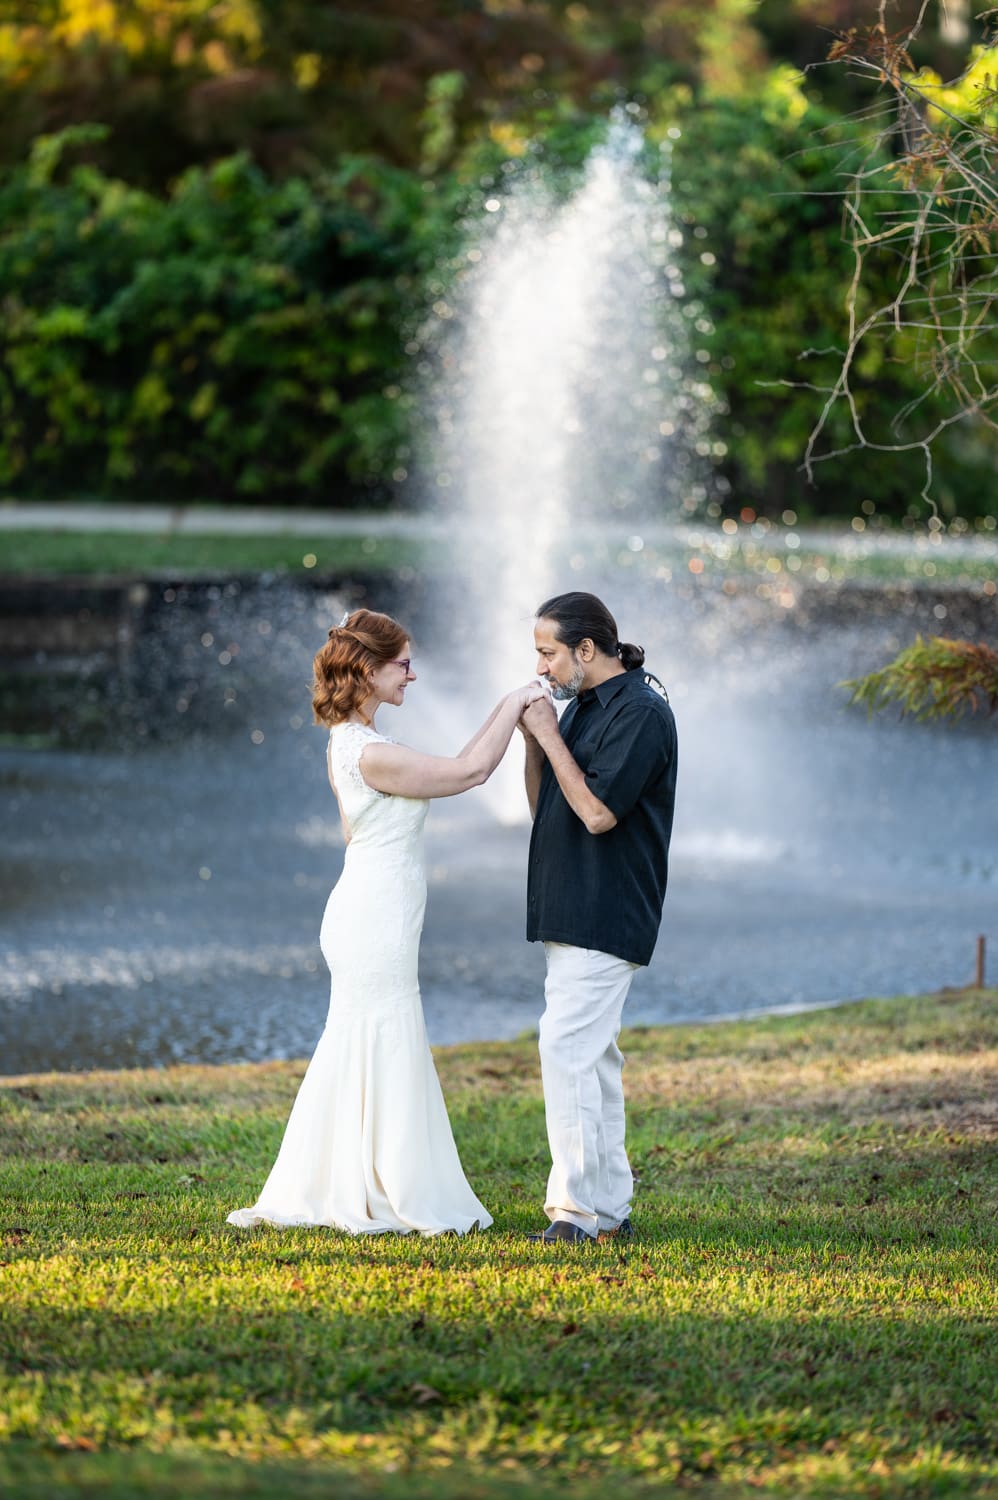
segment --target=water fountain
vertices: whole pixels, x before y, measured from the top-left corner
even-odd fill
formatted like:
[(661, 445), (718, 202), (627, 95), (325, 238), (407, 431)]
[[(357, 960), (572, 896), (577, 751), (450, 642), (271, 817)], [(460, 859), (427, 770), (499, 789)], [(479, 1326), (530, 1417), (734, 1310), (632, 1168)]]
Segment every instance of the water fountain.
[[(918, 629), (974, 634), (995, 602), (976, 585), (851, 588), (830, 578), (805, 587), (785, 564), (733, 574), (689, 567), (688, 533), (676, 558), (655, 539), (673, 537), (701, 478), (691, 467), (710, 393), (684, 371), (680, 280), (664, 184), (644, 180), (634, 134), (621, 125), (595, 153), (571, 197), (559, 198), (534, 180), (486, 202), (484, 225), (446, 309), (451, 336), (438, 345), (443, 377), (430, 399), (439, 439), (426, 502), (460, 540), (458, 576), (382, 601), (412, 621), (420, 678), (394, 733), (425, 748), (454, 749), (499, 692), (532, 672), (531, 616), (540, 597), (569, 586), (596, 589), (669, 687), (680, 728), (681, 772), (671, 885), (658, 953), (628, 1001), (631, 1023), (838, 1001), (868, 993), (924, 990), (969, 979), (976, 933), (998, 940), (998, 825), (993, 727), (974, 722), (952, 729), (877, 722), (846, 711), (836, 682), (874, 666)], [(319, 1034), (328, 998), (317, 927), (343, 851), (306, 692), (312, 652), (345, 601), (287, 581), (186, 591), (150, 581), (146, 619), (129, 672), (128, 723), (173, 729), (125, 740), (109, 699), (103, 740), (93, 748), (0, 749), (4, 836), (0, 864), (0, 1071), (307, 1055)], [(428, 823), (430, 895), (421, 969), (430, 1035), (437, 1041), (516, 1034), (537, 1021), (543, 962), (522, 937), (527, 828), (515, 756), (498, 790), (436, 805)], [(701, 555), (729, 541), (701, 525)]]
[[(651, 516), (674, 512), (696, 484), (692, 454), (711, 410), (709, 387), (688, 377), (685, 325), (677, 299), (684, 291), (674, 253), (683, 238), (670, 219), (667, 181), (662, 173), (652, 180), (642, 159), (643, 137), (623, 112), (589, 158), (575, 190), (565, 197), (537, 166), (524, 168), (504, 192), (485, 195), (483, 219), (434, 333), (438, 372), (426, 403), (434, 430), (433, 461), (425, 481), (425, 502), (462, 541), (443, 615), (455, 622), (482, 686), (494, 697), (530, 673), (533, 610), (543, 598), (573, 585), (608, 542), (640, 545), (639, 529)], [(514, 756), (495, 778), (486, 800), (505, 822), (523, 821), (525, 810)]]

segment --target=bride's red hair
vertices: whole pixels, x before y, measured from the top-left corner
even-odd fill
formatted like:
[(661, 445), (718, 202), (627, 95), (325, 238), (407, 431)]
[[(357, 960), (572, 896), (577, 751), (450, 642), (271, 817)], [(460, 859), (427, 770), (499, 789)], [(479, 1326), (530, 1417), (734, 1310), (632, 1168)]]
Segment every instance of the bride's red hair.
[(370, 674), (378, 667), (398, 657), (409, 637), (403, 627), (389, 615), (364, 609), (351, 612), (342, 625), (329, 630), (327, 641), (315, 656), (312, 706), (316, 723), (331, 725), (347, 719), (370, 695)]

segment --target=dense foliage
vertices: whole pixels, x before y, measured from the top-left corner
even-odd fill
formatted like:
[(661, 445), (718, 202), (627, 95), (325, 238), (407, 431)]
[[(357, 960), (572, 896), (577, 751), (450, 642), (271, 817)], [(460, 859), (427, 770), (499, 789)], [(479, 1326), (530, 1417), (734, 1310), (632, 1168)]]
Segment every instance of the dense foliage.
[[(340, 0), (57, 0), (4, 0), (0, 7), (0, 83), (4, 102), (0, 162), (22, 161), (37, 136), (101, 118), (112, 128), (98, 155), (104, 169), (144, 186), (163, 190), (185, 168), (245, 149), (270, 172), (286, 174), (328, 164), (344, 152), (370, 152), (399, 166), (421, 164), (421, 123), (440, 77), (457, 76), (461, 85), (447, 151), (451, 159), (487, 132), (532, 122), (560, 105), (599, 109), (626, 93), (654, 104), (666, 93), (734, 95), (772, 59), (805, 66), (826, 56), (830, 28), (845, 28), (870, 18), (871, 0), (762, 0), (752, 8), (740, 0), (421, 0), (368, 0), (361, 6)], [(934, 28), (921, 41), (916, 60), (951, 76), (962, 60), (944, 29)], [(820, 87), (846, 109), (854, 100), (847, 74), (823, 75)], [(894, 0), (890, 18), (900, 29), (916, 15), (920, 0)]]
[[(346, 504), (388, 500), (414, 440), (405, 344), (455, 265), (459, 238), (497, 174), (523, 158), (571, 161), (601, 132), (610, 106), (625, 96), (640, 100), (653, 148), (681, 128), (671, 159), (675, 216), (686, 232), (680, 256), (697, 334), (692, 353), (719, 398), (717, 460), (724, 504), (780, 514), (924, 513), (920, 455), (850, 455), (805, 484), (799, 464), (823, 399), (818, 389), (833, 379), (853, 261), (841, 234), (843, 176), (872, 145), (866, 126), (844, 116), (850, 85), (828, 71), (817, 75), (826, 99), (778, 57), (814, 61), (816, 21), (807, 4), (767, 3), (752, 20), (736, 0), (503, 4), (490, 0), (376, 1), (363, 9), (258, 0), (38, 0), (8, 7), (0, 33), (0, 93), (5, 119), (0, 166), (0, 295), (6, 336), (0, 358), (0, 484), (22, 495), (81, 493)], [(993, 434), (961, 425), (943, 437), (933, 493), (945, 514), (984, 514), (998, 446)], [(878, 431), (924, 389), (918, 351), (899, 338), (867, 353), (854, 381), (865, 422)], [(848, 439), (846, 413), (836, 413), (826, 436), (834, 443)], [(842, 26), (865, 11), (859, 0), (836, 8)], [(919, 59), (946, 67), (947, 41)], [(878, 296), (876, 264), (863, 295)]]
[(403, 438), (404, 420), (388, 382), (400, 366), (399, 332), (414, 284), (440, 252), (453, 218), (411, 173), (346, 158), (332, 174), (273, 183), (243, 155), (185, 173), (165, 199), (126, 185), (85, 164), (56, 175), (65, 136), (37, 141), (28, 165), (9, 174), (0, 193), (0, 282), (5, 287), (6, 341), (0, 373), (0, 482), (36, 493), (78, 491), (295, 498), (344, 486), (377, 484), (386, 457)]

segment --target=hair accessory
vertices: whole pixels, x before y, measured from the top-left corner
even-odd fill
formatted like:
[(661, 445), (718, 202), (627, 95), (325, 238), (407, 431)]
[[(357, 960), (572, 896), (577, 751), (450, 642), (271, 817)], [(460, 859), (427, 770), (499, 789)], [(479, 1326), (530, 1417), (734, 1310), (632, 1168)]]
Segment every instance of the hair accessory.
[(351, 611), (347, 610), (342, 617), (337, 628), (341, 629), (345, 627), (350, 617)]

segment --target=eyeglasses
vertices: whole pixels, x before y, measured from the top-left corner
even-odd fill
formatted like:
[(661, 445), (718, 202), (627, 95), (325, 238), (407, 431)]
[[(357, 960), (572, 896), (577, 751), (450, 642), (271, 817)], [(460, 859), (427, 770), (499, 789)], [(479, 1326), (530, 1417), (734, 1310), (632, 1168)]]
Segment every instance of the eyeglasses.
[(403, 670), (404, 675), (408, 675), (411, 667), (411, 659), (393, 659), (387, 664), (392, 664), (400, 666)]

